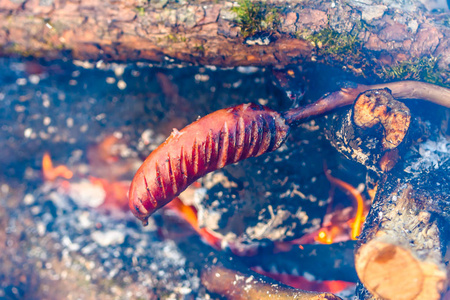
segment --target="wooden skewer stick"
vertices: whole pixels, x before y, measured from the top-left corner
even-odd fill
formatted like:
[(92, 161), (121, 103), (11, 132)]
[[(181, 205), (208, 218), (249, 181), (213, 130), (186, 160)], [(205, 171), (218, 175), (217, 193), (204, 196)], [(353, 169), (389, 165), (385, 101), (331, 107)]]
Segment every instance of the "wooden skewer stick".
[(359, 84), (355, 87), (345, 88), (327, 95), (315, 102), (305, 106), (296, 108), (286, 111), (283, 115), (288, 125), (297, 124), (308, 118), (326, 113), (336, 108), (346, 106), (352, 104), (357, 99), (358, 95), (368, 90), (387, 88), (391, 90), (393, 97), (397, 99), (420, 99), (450, 108), (450, 89), (428, 83), (416, 81), (400, 81), (395, 82), (371, 85), (365, 85)]
[(347, 88), (333, 93), (305, 107), (292, 109), (282, 113), (270, 109), (266, 107), (250, 103), (216, 111), (192, 123), (179, 131), (175, 129), (165, 142), (150, 154), (136, 173), (131, 183), (129, 195), (129, 206), (134, 215), (145, 225), (150, 215), (176, 197), (193, 182), (208, 173), (228, 165), (250, 157), (255, 157), (276, 150), (285, 142), (291, 127), (299, 123), (305, 118), (322, 114), (340, 106), (351, 104), (360, 93), (372, 89), (378, 89), (385, 87), (392, 89), (394, 97), (406, 98), (417, 97), (443, 105), (450, 106), (450, 90), (427, 83), (411, 81), (404, 81), (371, 86), (359, 85), (354, 88)]

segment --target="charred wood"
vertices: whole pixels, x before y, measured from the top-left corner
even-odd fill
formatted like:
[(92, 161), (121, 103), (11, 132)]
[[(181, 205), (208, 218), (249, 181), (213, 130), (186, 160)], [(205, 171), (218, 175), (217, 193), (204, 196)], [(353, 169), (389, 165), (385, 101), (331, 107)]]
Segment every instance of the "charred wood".
[(326, 129), (327, 137), (335, 148), (351, 160), (357, 161), (371, 170), (377, 173), (389, 171), (394, 167), (400, 157), (400, 153), (404, 151), (411, 144), (411, 139), (406, 137), (411, 121), (411, 117), (409, 109), (402, 103), (394, 99), (388, 89), (381, 89), (379, 90), (369, 90), (361, 94), (354, 103), (353, 109), (333, 116), (330, 122), (330, 126)]
[[(355, 264), (360, 280), (373, 296), (385, 299), (398, 299), (399, 295), (404, 299), (440, 299), (442, 293), (446, 291), (448, 284), (448, 271), (446, 267), (448, 260), (445, 256), (449, 241), (448, 237), (449, 185), (448, 172), (450, 165), (447, 163), (439, 169), (416, 178), (412, 178), (401, 171), (395, 172), (384, 179), (367, 218), (355, 258)], [(367, 293), (360, 289), (360, 299), (368, 299)], [(439, 183), (443, 180), (442, 186), (431, 180), (437, 176), (441, 177)]]
[(181, 250), (185, 249), (185, 254), (193, 267), (199, 269), (201, 280), (201, 284), (210, 292), (232, 300), (257, 299), (279, 299), (322, 300), (339, 300), (341, 298), (329, 293), (314, 292), (297, 289), (290, 287), (268, 277), (259, 274), (249, 269), (243, 262), (244, 258), (232, 255), (226, 252), (220, 252), (213, 249), (202, 242), (198, 237), (192, 236), (193, 237), (179, 239), (177, 242)]
[[(432, 162), (430, 167), (411, 170), (411, 145), (421, 139), (426, 140), (424, 133), (430, 134), (430, 128), (424, 125), (419, 118), (411, 118), (411, 121), (405, 121), (410, 114), (404, 105), (398, 104), (386, 90), (364, 92), (359, 96), (352, 110), (336, 114), (331, 121), (328, 137), (336, 148), (350, 159), (358, 161), (382, 179), (378, 183), (378, 191), (360, 236), (355, 257), (355, 267), (361, 282), (358, 291), (360, 299), (440, 299), (447, 289), (449, 282), (448, 274), (449, 218), (449, 172), (450, 162), (447, 157), (440, 162)], [(398, 90), (393, 92), (394, 96), (404, 97)], [(387, 122), (393, 115), (400, 121)], [(432, 129), (433, 134), (440, 135), (436, 130)], [(381, 96), (391, 100), (379, 99)], [(375, 119), (379, 124), (372, 124)], [(394, 132), (390, 139), (389, 132)], [(357, 116), (358, 110), (362, 115)]]
[(249, 256), (242, 259), (242, 262), (249, 267), (259, 267), (266, 272), (272, 272), (294, 275), (303, 275), (306, 273), (313, 276), (316, 280), (342, 280), (352, 282), (356, 282), (358, 279), (354, 265), (354, 250), (356, 245), (356, 241), (349, 241), (345, 242), (330, 244), (305, 244), (300, 247), (297, 245), (290, 245), (290, 251), (277, 251), (272, 247), (261, 248), (258, 254), (253, 256)]

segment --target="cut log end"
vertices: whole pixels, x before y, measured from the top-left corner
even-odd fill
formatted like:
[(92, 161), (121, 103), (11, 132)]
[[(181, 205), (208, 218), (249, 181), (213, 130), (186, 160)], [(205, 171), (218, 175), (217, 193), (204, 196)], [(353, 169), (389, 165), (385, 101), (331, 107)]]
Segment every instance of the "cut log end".
[(447, 244), (447, 236), (443, 229), (438, 217), (427, 211), (429, 200), (419, 196), (414, 192), (418, 185), (411, 181), (406, 184), (402, 181), (389, 185), (392, 179), (385, 177), (384, 182), (386, 188), (378, 193), (367, 220), (363, 237), (360, 246), (355, 254), (355, 268), (362, 283), (375, 299), (398, 299), (403, 300), (416, 299), (439, 300), (448, 287), (448, 277), (443, 249)]
[(355, 265), (359, 278), (373, 295), (385, 299), (399, 299), (403, 300), (416, 299), (440, 299), (442, 291), (445, 291), (447, 278), (445, 271), (440, 269), (437, 265), (431, 262), (423, 261), (413, 256), (411, 252), (400, 246), (380, 241), (375, 239), (360, 247), (355, 257)]

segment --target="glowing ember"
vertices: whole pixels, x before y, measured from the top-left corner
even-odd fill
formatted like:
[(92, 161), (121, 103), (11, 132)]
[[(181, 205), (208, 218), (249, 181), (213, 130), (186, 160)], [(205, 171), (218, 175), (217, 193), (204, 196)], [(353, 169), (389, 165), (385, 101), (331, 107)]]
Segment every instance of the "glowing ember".
[(318, 236), (321, 240), (322, 239), (326, 238), (327, 235), (325, 231), (321, 230), (323, 231), (320, 231)]
[(73, 176), (73, 172), (69, 170), (66, 166), (62, 165), (56, 166), (58, 167), (53, 167), (53, 164), (50, 156), (48, 152), (46, 152), (43, 157), (42, 164), (42, 166), (43, 176), (46, 181), (53, 181), (59, 177), (61, 177), (67, 179), (71, 179)]
[[(89, 152), (88, 156), (95, 156), (95, 160), (100, 160), (101, 162), (110, 163), (117, 162), (119, 158), (118, 152), (118, 148), (117, 147), (120, 141), (120, 139), (119, 139), (113, 135), (108, 135), (97, 145), (94, 147), (92, 147), (95, 152), (95, 154)], [(89, 149), (89, 151), (91, 150), (93, 149)]]
[(324, 244), (331, 244), (335, 242), (340, 242), (348, 240), (348, 228), (345, 227), (341, 224), (331, 224), (331, 225), (321, 228), (318, 233), (314, 238), (314, 241)]
[(115, 208), (119, 209), (123, 211), (128, 211), (128, 197), (127, 195), (130, 183), (129, 181), (109, 181), (105, 179), (93, 177), (94, 176), (88, 176), (91, 183), (102, 188), (105, 192), (105, 200), (101, 207), (110, 208)]
[(281, 282), (292, 287), (312, 291), (323, 292), (338, 293), (342, 291), (355, 285), (355, 283), (351, 282), (336, 280), (325, 280), (323, 281), (311, 280), (304, 276), (300, 276), (294, 275), (274, 273), (264, 271), (259, 268), (251, 268), (256, 272)]
[(331, 244), (333, 241), (332, 236), (326, 231), (328, 230), (323, 229), (321, 230), (320, 230), (317, 236), (316, 241), (318, 241), (320, 243), (327, 244)]
[[(267, 272), (256, 266), (253, 270), (261, 274), (272, 278), (290, 286), (306, 290), (335, 293), (340, 292), (355, 285), (356, 283), (336, 280), (319, 281), (303, 276)], [(349, 218), (344, 213), (345, 221), (336, 224), (324, 227), (317, 233), (313, 233), (296, 241), (286, 242), (278, 242), (274, 244), (273, 253), (289, 251), (294, 244), (299, 241), (312, 243), (317, 242), (326, 244), (330, 244), (343, 237), (345, 237), (341, 240), (348, 240), (350, 228), (347, 223)], [(221, 238), (206, 228), (200, 228), (198, 224), (197, 211), (194, 207), (184, 204), (179, 198), (175, 198), (174, 200), (165, 206), (165, 208), (174, 211), (188, 223), (203, 239), (207, 243), (217, 249), (221, 250)], [(258, 255), (258, 253), (254, 253), (250, 251), (240, 253), (238, 248), (234, 249), (234, 245), (228, 245), (231, 251), (236, 255)], [(297, 245), (302, 249), (303, 245)], [(351, 212), (351, 209), (346, 210)]]
[[(103, 208), (111, 209), (118, 209), (124, 211), (128, 211), (128, 199), (127, 195), (130, 183), (129, 181), (119, 181), (111, 180), (89, 176), (89, 181), (83, 180), (83, 178), (78, 178), (79, 181), (74, 182), (73, 177), (73, 172), (63, 165), (54, 167), (50, 156), (48, 152), (46, 152), (43, 157), (42, 164), (42, 170), (45, 181), (53, 182), (58, 178), (63, 178), (67, 180), (61, 180), (57, 182), (58, 186), (66, 193), (78, 200), (79, 203), (89, 203), (89, 206), (95, 207), (100, 206)], [(116, 140), (110, 138), (103, 144), (102, 149), (107, 148), (112, 144), (115, 144)], [(99, 200), (97, 202), (93, 200), (93, 192)], [(90, 170), (95, 169), (95, 167), (91, 166)], [(110, 170), (114, 169), (110, 166)]]

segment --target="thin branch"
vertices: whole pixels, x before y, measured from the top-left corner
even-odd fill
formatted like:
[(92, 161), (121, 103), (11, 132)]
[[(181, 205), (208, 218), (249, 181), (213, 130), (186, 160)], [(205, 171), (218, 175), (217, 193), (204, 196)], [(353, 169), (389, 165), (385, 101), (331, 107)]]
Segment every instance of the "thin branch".
[(295, 125), (300, 123), (306, 119), (314, 116), (321, 115), (334, 109), (352, 104), (359, 95), (367, 90), (387, 88), (391, 90), (393, 97), (397, 99), (420, 99), (450, 108), (450, 89), (428, 83), (416, 81), (401, 81), (395, 82), (371, 85), (365, 85), (359, 84), (355, 87), (345, 88), (324, 96), (315, 102), (305, 106), (292, 109), (287, 111), (283, 114), (288, 125)]

